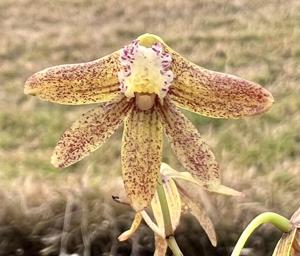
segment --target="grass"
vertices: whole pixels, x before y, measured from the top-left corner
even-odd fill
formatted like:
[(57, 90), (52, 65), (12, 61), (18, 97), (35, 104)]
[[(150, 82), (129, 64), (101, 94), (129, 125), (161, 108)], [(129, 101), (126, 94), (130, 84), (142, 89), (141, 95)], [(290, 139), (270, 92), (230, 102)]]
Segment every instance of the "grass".
[[(26, 78), (36, 71), (56, 64), (82, 62), (98, 58), (118, 49), (140, 34), (147, 32), (158, 34), (173, 48), (195, 63), (210, 69), (234, 74), (260, 83), (271, 91), (276, 101), (271, 110), (263, 115), (243, 120), (223, 120), (200, 117), (194, 114), (188, 114), (215, 153), (223, 169), (222, 174), (224, 183), (245, 192), (247, 197), (239, 200), (211, 195), (207, 204), (217, 228), (220, 245), (228, 248), (233, 245), (245, 225), (257, 214), (263, 211), (274, 211), (289, 217), (299, 205), (299, 152), (300, 107), (299, 94), (300, 48), (298, 44), (300, 38), (299, 17), (299, 4), (296, 0), (282, 1), (223, 1), (219, 0), (185, 1), (174, 0), (158, 1), (101, 1), (97, 0), (79, 1), (54, 0), (46, 1), (20, 0), (16, 1), (4, 0), (0, 2), (0, 116), (0, 182), (5, 192), (5, 198), (12, 198), (13, 202), (3, 204), (2, 209), (19, 206), (19, 194), (25, 189), (22, 181), (28, 177), (41, 177), (29, 187), (33, 191), (26, 200), (35, 201), (38, 197), (36, 187), (61, 188), (64, 179), (81, 176), (87, 169), (95, 179), (103, 174), (107, 182), (114, 181), (120, 174), (120, 145), (121, 131), (114, 135), (105, 146), (81, 162), (64, 170), (57, 170), (51, 166), (49, 161), (53, 148), (62, 132), (82, 113), (93, 106), (70, 107), (51, 104), (23, 95), (23, 85)], [(279, 234), (266, 227), (255, 236), (250, 244), (252, 255), (270, 255)], [(183, 171), (166, 142), (163, 158)], [(21, 218), (19, 226), (23, 226), (21, 215), (16, 215), (15, 220)], [(60, 200), (65, 204), (63, 187)], [(110, 194), (105, 189), (94, 193), (99, 193)], [(91, 212), (102, 211), (91, 206)], [(108, 199), (107, 206), (114, 208)], [(0, 224), (4, 223), (0, 213)], [(64, 207), (58, 207), (60, 214)], [(182, 232), (187, 228), (181, 227)]]

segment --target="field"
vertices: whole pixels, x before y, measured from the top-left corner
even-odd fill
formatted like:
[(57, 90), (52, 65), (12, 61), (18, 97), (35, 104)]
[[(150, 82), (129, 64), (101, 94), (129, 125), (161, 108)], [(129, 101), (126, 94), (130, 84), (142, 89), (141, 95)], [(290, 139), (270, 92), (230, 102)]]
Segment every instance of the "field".
[[(83, 113), (94, 106), (65, 106), (46, 102), (23, 94), (24, 81), (33, 73), (46, 67), (60, 64), (84, 62), (104, 56), (122, 47), (141, 34), (148, 32), (159, 35), (175, 50), (199, 65), (212, 70), (234, 74), (259, 83), (272, 92), (275, 102), (271, 110), (260, 116), (236, 120), (213, 119), (187, 113), (215, 153), (222, 168), (223, 183), (245, 193), (245, 198), (239, 199), (201, 192), (207, 209), (215, 224), (219, 242), (217, 249), (212, 248), (195, 220), (185, 216), (177, 232), (179, 243), (186, 255), (200, 255), (199, 251), (206, 249), (201, 255), (228, 255), (246, 224), (258, 214), (264, 211), (274, 211), (289, 218), (299, 206), (300, 180), (299, 176), (300, 160), (300, 52), (299, 1), (293, 0), (246, 1), (198, 0), (183, 1), (177, 0), (152, 1), (56, 0), (51, 1), (35, 0), (0, 0), (0, 7), (0, 227), (0, 255), (55, 255), (62, 253), (82, 253), (91, 249), (93, 255), (129, 255), (132, 247), (132, 255), (152, 255), (153, 243), (150, 231), (144, 225), (133, 241), (118, 243), (114, 238), (130, 225), (133, 213), (128, 207), (119, 205), (111, 200), (111, 195), (121, 193), (120, 142), (122, 131), (117, 131), (104, 146), (77, 164), (62, 170), (53, 168), (50, 163), (51, 153), (62, 132)], [(252, 238), (244, 255), (270, 255), (280, 235), (272, 226), (263, 226)], [(165, 142), (164, 159), (179, 170), (184, 171)]]

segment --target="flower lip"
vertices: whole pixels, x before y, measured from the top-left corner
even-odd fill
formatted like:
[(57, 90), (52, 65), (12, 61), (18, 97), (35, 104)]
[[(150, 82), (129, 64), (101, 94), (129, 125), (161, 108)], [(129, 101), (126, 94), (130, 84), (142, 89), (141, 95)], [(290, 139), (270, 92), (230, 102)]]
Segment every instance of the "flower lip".
[(172, 58), (170, 54), (165, 52), (161, 43), (159, 42), (154, 43), (151, 47), (145, 47), (138, 40), (134, 40), (132, 43), (124, 47), (121, 52), (119, 60), (121, 64), (122, 68), (118, 75), (121, 92), (125, 94), (125, 96), (130, 98), (135, 96), (136, 93), (149, 94), (156, 94), (160, 98), (161, 102), (168, 92), (170, 84), (172, 83), (174, 76), (171, 68)]

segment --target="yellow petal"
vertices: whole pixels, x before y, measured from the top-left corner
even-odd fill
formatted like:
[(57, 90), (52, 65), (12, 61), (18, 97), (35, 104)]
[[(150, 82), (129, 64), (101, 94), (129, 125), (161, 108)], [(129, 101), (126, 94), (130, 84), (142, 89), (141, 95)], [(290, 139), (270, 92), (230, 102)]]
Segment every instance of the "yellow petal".
[(141, 213), (136, 213), (134, 219), (130, 228), (130, 229), (122, 233), (118, 238), (119, 241), (124, 241), (130, 238), (135, 232), (139, 226), (141, 222), (142, 218), (142, 217)]
[(73, 124), (70, 129), (66, 130), (59, 141), (52, 156), (51, 162), (56, 167), (66, 167), (80, 160), (87, 155), (101, 146), (115, 131), (119, 127), (130, 110), (132, 105), (132, 101), (128, 101), (125, 97), (118, 102), (105, 105), (103, 107), (99, 106), (83, 115), (80, 119)]
[(208, 146), (201, 137), (197, 130), (189, 120), (178, 110), (174, 104), (169, 101), (166, 96), (163, 106), (160, 109), (160, 113), (162, 117), (162, 121), (165, 129), (165, 132), (170, 142), (172, 147), (178, 158), (186, 169), (191, 172), (192, 175), (201, 182), (202, 185), (215, 184), (219, 184), (220, 182), (219, 167), (212, 152), (211, 151)]
[(111, 100), (120, 95), (119, 83), (117, 73), (120, 69), (119, 56), (119, 51), (97, 60), (85, 63), (64, 65), (57, 66), (48, 68), (34, 74), (25, 82), (24, 94), (35, 95), (44, 100), (64, 104), (86, 104), (98, 102), (106, 102)]
[(283, 233), (282, 237), (281, 238), (277, 244), (272, 256), (296, 256), (296, 254), (294, 252), (292, 255), (293, 249), (292, 247), (294, 239), (296, 235), (296, 229), (293, 229), (291, 232), (287, 233)]
[[(162, 179), (164, 192), (166, 196), (172, 227), (172, 228), (174, 232), (179, 223), (181, 214), (181, 201), (180, 196), (175, 183), (172, 179), (166, 176), (163, 176)], [(161, 206), (157, 192), (156, 192), (151, 203), (153, 214), (159, 228), (163, 230), (164, 230), (164, 221)]]
[(165, 233), (163, 229), (158, 227), (156, 223), (154, 223), (148, 214), (145, 210), (143, 210), (140, 212), (146, 224), (151, 228), (153, 232), (161, 237), (165, 238)]
[(158, 235), (155, 234), (155, 249), (154, 256), (165, 256), (167, 251), (168, 245), (166, 240)]
[(208, 70), (198, 66), (188, 61), (177, 53), (171, 50), (173, 60), (172, 69), (176, 77), (173, 82), (169, 92), (170, 96), (178, 106), (205, 116), (219, 118), (236, 118), (258, 114), (263, 112), (270, 108), (274, 100), (271, 93), (256, 83), (231, 75), (221, 73)]
[(245, 196), (245, 194), (229, 187), (223, 185), (219, 183), (214, 183), (216, 184), (212, 184), (204, 185), (204, 188), (209, 191), (212, 192), (216, 193), (230, 196), (243, 197)]
[(155, 192), (158, 175), (161, 161), (162, 147), (162, 135), (163, 135), (161, 122), (158, 114), (154, 108), (144, 111), (140, 110), (135, 106), (125, 122), (122, 145), (122, 149), (121, 153), (122, 157), (122, 171), (125, 189), (133, 207), (137, 211), (142, 210), (149, 205)]
[(215, 246), (217, 245), (216, 233), (215, 232), (214, 226), (211, 220), (207, 214), (206, 214), (204, 206), (201, 203), (201, 206), (198, 200), (197, 204), (193, 202), (190, 198), (190, 195), (188, 195), (187, 191), (180, 188), (181, 195), (182, 201), (183, 201), (185, 205), (184, 209), (188, 211), (193, 215), (194, 215), (206, 233), (209, 238), (212, 245)]
[(176, 180), (177, 179), (179, 179), (191, 182), (211, 192), (217, 193), (225, 195), (236, 196), (244, 196), (244, 194), (231, 188), (225, 186), (219, 183), (204, 185), (199, 180), (194, 178), (189, 172), (181, 172), (177, 171), (165, 163), (162, 163), (161, 168), (161, 173)]

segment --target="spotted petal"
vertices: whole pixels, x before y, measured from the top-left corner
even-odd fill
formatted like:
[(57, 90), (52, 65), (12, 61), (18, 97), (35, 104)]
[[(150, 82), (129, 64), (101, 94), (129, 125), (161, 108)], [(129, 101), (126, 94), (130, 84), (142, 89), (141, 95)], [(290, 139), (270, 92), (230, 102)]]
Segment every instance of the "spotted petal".
[(44, 100), (64, 104), (69, 104), (73, 105), (78, 104), (86, 104), (98, 102), (106, 102), (112, 100), (120, 95), (119, 83), (117, 73), (120, 68), (119, 57), (119, 51), (97, 60), (85, 63), (64, 65), (57, 66), (48, 68), (34, 74), (26, 81), (24, 91), (25, 94), (35, 95)]
[(103, 107), (99, 106), (83, 115), (80, 119), (73, 124), (71, 128), (65, 131), (55, 149), (51, 160), (52, 164), (57, 167), (66, 167), (77, 162), (93, 151), (100, 147), (115, 131), (119, 127), (130, 110), (132, 105), (132, 101), (128, 101), (125, 97), (119, 101), (115, 103), (108, 104)]
[(170, 88), (169, 94), (172, 99), (178, 106), (205, 116), (219, 118), (237, 118), (246, 116), (250, 116), (264, 112), (271, 106), (274, 100), (270, 92), (259, 85), (253, 82), (235, 76), (208, 70), (198, 66), (186, 60), (182, 56), (170, 49), (173, 58), (172, 69), (176, 78), (173, 82)]
[(162, 135), (163, 135), (161, 122), (158, 114), (154, 108), (144, 111), (140, 110), (135, 106), (125, 122), (123, 137), (121, 156), (122, 160), (122, 171), (125, 189), (133, 207), (136, 211), (140, 211), (149, 205), (154, 194), (159, 173), (162, 150)]
[(189, 120), (166, 98), (162, 107), (160, 107), (160, 113), (162, 117), (162, 121), (164, 126), (165, 132), (170, 142), (172, 147), (178, 158), (186, 169), (205, 186), (214, 186), (220, 183), (219, 167), (212, 152), (211, 151), (208, 146), (201, 137), (197, 130)]
[(185, 211), (187, 211), (191, 213), (195, 217), (206, 233), (212, 245), (215, 246), (217, 245), (216, 233), (215, 232), (214, 226), (211, 220), (205, 211), (205, 207), (197, 200), (197, 203), (193, 202), (192, 198), (193, 196), (189, 194), (189, 191), (184, 189), (181, 186), (177, 185), (182, 199), (184, 212)]

